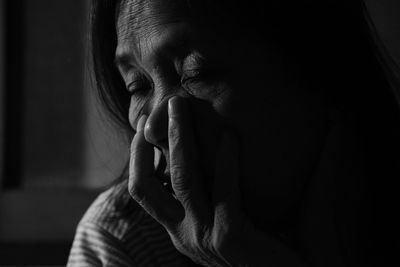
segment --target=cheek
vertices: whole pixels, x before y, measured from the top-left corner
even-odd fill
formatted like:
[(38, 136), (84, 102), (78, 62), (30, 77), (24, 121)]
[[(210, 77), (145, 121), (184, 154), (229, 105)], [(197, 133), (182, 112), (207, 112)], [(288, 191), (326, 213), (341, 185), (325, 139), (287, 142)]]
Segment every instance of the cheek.
[[(316, 163), (325, 140), (326, 130), (326, 113), (320, 100), (309, 95), (300, 95), (292, 92), (292, 96), (289, 92), (282, 94), (269, 95), (268, 99), (260, 97), (255, 100), (248, 99), (248, 104), (242, 108), (243, 112), (237, 114), (237, 124), (243, 138), (243, 179), (242, 183), (246, 207), (256, 218), (264, 223), (273, 224), (277, 223), (284, 218), (289, 210), (297, 204), (302, 192), (303, 186), (310, 176)], [(263, 207), (263, 211), (260, 211), (259, 207)], [(261, 217), (267, 214), (266, 218)], [(284, 92), (283, 88), (280, 92)]]
[(194, 98), (190, 98), (193, 115), (196, 139), (198, 143), (197, 148), (198, 146), (201, 162), (201, 169), (205, 172), (206, 176), (211, 177), (214, 175), (215, 159), (216, 152), (220, 143), (220, 139), (224, 131), (231, 130), (231, 119), (227, 116), (229, 115), (230, 91), (227, 87), (224, 93), (213, 99), (205, 100)]
[(143, 100), (136, 98), (133, 96), (131, 96), (130, 101), (129, 109), (128, 112), (128, 116), (129, 122), (132, 128), (136, 129), (136, 125), (139, 119), (142, 114), (148, 114), (148, 112), (146, 109), (147, 105), (145, 100)]
[(132, 128), (136, 128), (137, 120), (137, 115), (135, 111), (133, 110), (132, 105), (130, 105), (128, 117), (129, 117), (129, 122)]
[(213, 102), (206, 101), (197, 99), (191, 99), (192, 113), (194, 120), (194, 134), (196, 135), (197, 147), (199, 151), (201, 162), (201, 168), (205, 173), (209, 177), (213, 176), (214, 172), (214, 165), (215, 156), (221, 134), (224, 128), (224, 124), (219, 113), (214, 107)]

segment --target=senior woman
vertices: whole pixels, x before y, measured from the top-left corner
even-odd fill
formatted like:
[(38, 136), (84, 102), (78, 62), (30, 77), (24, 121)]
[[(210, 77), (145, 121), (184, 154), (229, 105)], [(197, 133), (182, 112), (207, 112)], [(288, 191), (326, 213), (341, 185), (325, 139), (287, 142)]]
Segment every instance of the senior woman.
[[(390, 219), (390, 205), (395, 198), (390, 183), (398, 161), (396, 150), (399, 146), (399, 112), (389, 70), (391, 65), (373, 31), (362, 1), (281, 1), (119, 0), (93, 0), (92, 47), (95, 75), (100, 96), (113, 117), (126, 132), (131, 144), (130, 165), (113, 186), (98, 197), (79, 224), (69, 259), (68, 266), (363, 266), (381, 263), (390, 257), (393, 243), (383, 238), (396, 223)], [(380, 193), (382, 184), (387, 185), (386, 195)]]

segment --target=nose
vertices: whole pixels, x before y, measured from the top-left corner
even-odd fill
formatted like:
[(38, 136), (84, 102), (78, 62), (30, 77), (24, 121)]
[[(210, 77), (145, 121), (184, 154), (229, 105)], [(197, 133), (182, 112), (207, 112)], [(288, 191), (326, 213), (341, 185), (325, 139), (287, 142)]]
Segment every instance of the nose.
[(160, 149), (165, 153), (168, 149), (168, 102), (172, 97), (177, 96), (184, 98), (188, 101), (190, 96), (183, 92), (175, 92), (175, 94), (172, 94), (154, 103), (148, 115), (147, 121), (144, 130), (144, 134), (146, 141), (152, 144)]
[(171, 98), (169, 97), (162, 100), (161, 102), (154, 105), (149, 115), (148, 116), (146, 124), (144, 130), (144, 134), (146, 141), (163, 150), (168, 150), (168, 100)]

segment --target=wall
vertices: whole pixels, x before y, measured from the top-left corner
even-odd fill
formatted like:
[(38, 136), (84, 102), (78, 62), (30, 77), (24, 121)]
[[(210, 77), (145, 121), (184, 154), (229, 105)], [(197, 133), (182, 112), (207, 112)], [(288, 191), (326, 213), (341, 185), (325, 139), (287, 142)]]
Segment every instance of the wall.
[(3, 115), (4, 117), (3, 108), (3, 103), (4, 81), (4, 76), (3, 61), (4, 63), (3, 54), (4, 48), (3, 44), (4, 38), (3, 34), (4, 20), (4, 12), (3, 8), (4, 8), (2, 0), (0, 0), (0, 184), (2, 183), (3, 167)]
[(23, 115), (23, 133), (22, 137), (24, 178), (27, 184), (39, 184), (43, 183), (60, 184), (67, 183), (82, 176), (83, 168), (82, 152), (83, 142), (82, 130), (83, 126), (83, 70), (84, 48), (82, 27), (85, 16), (85, 6), (82, 0), (71, 0), (67, 1), (59, 0), (25, 0), (25, 10), (21, 11), (24, 21), (24, 66), (21, 76), (24, 81), (22, 98), (24, 110)]

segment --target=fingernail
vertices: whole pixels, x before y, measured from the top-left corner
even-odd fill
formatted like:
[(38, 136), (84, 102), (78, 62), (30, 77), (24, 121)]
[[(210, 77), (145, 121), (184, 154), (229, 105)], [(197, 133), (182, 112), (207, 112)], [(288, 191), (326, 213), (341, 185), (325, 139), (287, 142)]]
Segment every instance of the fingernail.
[(168, 104), (168, 111), (169, 117), (173, 117), (181, 115), (185, 112), (185, 102), (183, 98), (181, 97), (173, 96), (175, 97), (170, 98)]
[(138, 132), (143, 131), (145, 124), (147, 120), (147, 115), (142, 115), (139, 120), (137, 124), (136, 131)]

